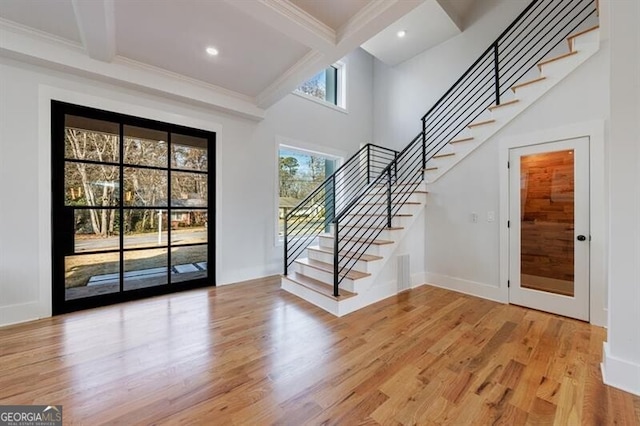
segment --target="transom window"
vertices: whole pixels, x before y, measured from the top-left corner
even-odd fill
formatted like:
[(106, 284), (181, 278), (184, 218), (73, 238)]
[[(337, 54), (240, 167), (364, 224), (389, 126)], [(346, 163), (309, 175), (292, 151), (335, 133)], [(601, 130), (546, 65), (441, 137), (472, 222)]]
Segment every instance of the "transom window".
[(312, 77), (304, 82), (296, 89), (294, 93), (307, 97), (313, 100), (318, 100), (325, 103), (345, 109), (345, 79), (344, 64), (340, 63), (336, 63), (320, 71)]

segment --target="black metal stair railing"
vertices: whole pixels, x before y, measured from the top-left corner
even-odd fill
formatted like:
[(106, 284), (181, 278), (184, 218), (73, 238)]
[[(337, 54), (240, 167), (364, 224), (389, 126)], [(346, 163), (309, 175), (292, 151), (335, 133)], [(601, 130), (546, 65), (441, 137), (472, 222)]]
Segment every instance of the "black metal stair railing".
[(373, 178), (377, 177), (397, 155), (398, 151), (368, 143), (358, 151), (295, 207), (286, 214), (284, 220), (284, 270), (285, 276), (293, 262), (302, 255), (308, 246), (314, 242), (319, 234), (327, 232), (335, 217), (335, 213), (347, 205), (361, 193), (363, 189), (367, 187)]
[(472, 122), (492, 105), (500, 105), (504, 94), (568, 37), (583, 26), (591, 24), (590, 20), (597, 20), (597, 0), (534, 0), (436, 103), (422, 118), (422, 131), (365, 187), (339, 209), (332, 222), (334, 245), (333, 275), (334, 279), (334, 295), (339, 297), (339, 286), (345, 277), (384, 230), (391, 228), (394, 219), (424, 179), (424, 170), (428, 161), (441, 151)]

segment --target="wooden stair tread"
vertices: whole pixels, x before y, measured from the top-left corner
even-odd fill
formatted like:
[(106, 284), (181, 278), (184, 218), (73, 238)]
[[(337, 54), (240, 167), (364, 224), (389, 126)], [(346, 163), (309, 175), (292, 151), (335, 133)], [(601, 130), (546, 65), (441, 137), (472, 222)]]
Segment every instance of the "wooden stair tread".
[(494, 123), (497, 120), (493, 119), (489, 119), (487, 120), (471, 123), (466, 127), (471, 128)]
[(541, 70), (543, 66), (571, 56), (575, 55), (579, 52), (574, 50), (542, 61), (537, 64), (537, 67)]
[(487, 108), (491, 111), (493, 111), (502, 107), (511, 105), (515, 104), (519, 102), (519, 99), (514, 99), (500, 104), (498, 105), (493, 105)]
[(544, 76), (542, 76), (537, 78), (521, 83), (517, 84), (511, 87), (511, 90), (515, 93), (517, 89), (531, 85), (544, 80), (547, 78)]
[(449, 144), (453, 144), (470, 141), (474, 139), (473, 137), (463, 137), (465, 138), (456, 139), (449, 141)]
[[(372, 245), (384, 245), (393, 244), (394, 242), (395, 241), (385, 240), (371, 240), (352, 238), (345, 237), (340, 239), (343, 241), (361, 243), (368, 243)], [(332, 234), (325, 233), (325, 234), (318, 235), (322, 237), (334, 239), (334, 235)]]
[[(369, 205), (384, 205), (388, 204), (385, 202), (381, 202), (383, 203), (363, 203), (357, 204), (362, 206)], [(415, 205), (419, 205), (422, 203), (418, 202), (414, 202), (408, 201), (402, 204)]]
[[(359, 260), (366, 262), (381, 260), (384, 257), (367, 254), (366, 253), (361, 256)], [(311, 246), (306, 249), (310, 250), (329, 254), (333, 255), (333, 251), (329, 249), (318, 246)], [(353, 252), (348, 252), (344, 251), (339, 254), (344, 257), (353, 258), (357, 257), (360, 254)]]
[[(346, 215), (349, 216), (369, 216), (374, 217), (387, 216), (387, 214), (386, 213), (382, 214), (366, 213), (350, 213)], [(414, 215), (412, 214), (397, 213), (392, 215), (395, 217), (411, 217)]]
[(432, 157), (433, 158), (435, 159), (448, 157), (453, 156), (456, 154), (454, 153), (444, 153), (442, 154), (437, 154)]
[(567, 37), (567, 40), (571, 40), (576, 38), (587, 33), (594, 31), (598, 29), (599, 29), (599, 25), (595, 25), (595, 26), (588, 28), (577, 33), (571, 35)]
[[(333, 265), (323, 262), (311, 259), (304, 258), (295, 260), (295, 262), (304, 265), (329, 273), (333, 274), (334, 270)], [(368, 277), (372, 274), (357, 271), (352, 269), (344, 275), (340, 275), (352, 280), (356, 280)]]
[(376, 229), (393, 231), (402, 230), (405, 228), (403, 227), (393, 227), (395, 226), (389, 227), (376, 227), (370, 228), (369, 226), (363, 225), (344, 225), (340, 228), (342, 229), (346, 228), (357, 229)]
[(333, 287), (328, 284), (296, 272), (292, 272), (284, 276), (288, 279), (298, 284), (311, 290), (336, 300), (342, 300), (357, 296), (357, 293), (353, 293), (346, 290), (340, 289), (339, 290), (340, 295), (337, 297), (333, 295)]

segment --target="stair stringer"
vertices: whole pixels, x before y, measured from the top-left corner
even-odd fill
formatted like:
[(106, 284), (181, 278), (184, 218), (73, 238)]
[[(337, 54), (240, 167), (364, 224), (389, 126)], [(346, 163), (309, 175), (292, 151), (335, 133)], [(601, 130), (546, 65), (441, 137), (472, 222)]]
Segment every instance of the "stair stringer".
[(600, 46), (599, 27), (592, 30), (570, 38), (571, 51), (576, 53), (553, 62), (540, 66), (540, 75), (544, 80), (516, 89), (513, 97), (517, 102), (497, 108), (492, 111), (485, 111), (475, 122), (487, 120), (495, 120), (494, 122), (474, 127), (468, 127), (454, 139), (474, 138), (471, 140), (447, 145), (443, 153), (455, 153), (455, 155), (441, 158), (435, 158), (428, 161), (426, 166), (425, 179), (428, 184), (436, 181), (495, 134), (543, 96), (586, 61), (598, 52)]
[[(412, 217), (402, 217), (402, 230), (394, 231), (394, 243), (383, 246), (379, 253), (382, 259), (375, 261), (375, 265), (370, 270), (371, 276), (348, 283), (344, 280), (340, 287), (357, 294), (353, 297), (342, 299), (336, 299), (317, 292), (288, 279), (286, 275), (281, 277), (281, 285), (282, 289), (307, 301), (338, 317), (345, 315), (392, 296), (398, 294), (398, 284), (395, 278), (383, 279), (394, 266), (389, 261), (394, 258), (397, 250), (414, 229), (424, 222), (424, 213), (426, 206), (427, 193), (417, 193), (412, 195), (412, 199), (420, 200), (420, 205), (412, 207)], [(422, 184), (418, 190), (424, 190)]]

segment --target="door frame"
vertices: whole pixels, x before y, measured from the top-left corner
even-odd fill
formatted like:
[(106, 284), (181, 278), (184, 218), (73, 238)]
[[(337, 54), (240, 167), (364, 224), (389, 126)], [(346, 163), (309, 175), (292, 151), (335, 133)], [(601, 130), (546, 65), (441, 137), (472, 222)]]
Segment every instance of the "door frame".
[[(590, 286), (589, 271), (590, 267), (589, 250), (590, 241), (577, 242), (577, 234), (590, 235), (589, 224), (589, 139), (585, 137), (575, 138), (514, 148), (510, 149), (510, 219), (509, 234), (510, 240), (509, 303), (567, 316), (585, 321), (589, 321), (589, 290)], [(559, 154), (566, 158), (570, 149), (572, 162), (571, 170), (574, 181), (572, 203), (574, 207), (571, 237), (573, 252), (571, 267), (574, 273), (572, 297), (551, 291), (546, 291), (524, 286), (522, 280), (522, 239), (524, 230), (523, 225), (522, 196), (522, 158), (529, 156), (551, 154)]]
[(591, 244), (589, 258), (590, 264), (589, 277), (590, 281), (589, 298), (589, 313), (590, 323), (601, 326), (607, 326), (607, 295), (606, 255), (607, 239), (606, 209), (607, 201), (605, 187), (605, 130), (604, 121), (594, 121), (578, 123), (572, 125), (505, 137), (499, 142), (500, 219), (500, 288), (501, 300), (505, 303), (509, 303), (509, 290), (508, 286), (509, 274), (510, 247), (508, 222), (509, 218), (509, 172), (508, 165), (510, 149), (550, 142), (585, 137), (589, 138), (589, 167), (590, 171), (589, 192)]

